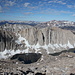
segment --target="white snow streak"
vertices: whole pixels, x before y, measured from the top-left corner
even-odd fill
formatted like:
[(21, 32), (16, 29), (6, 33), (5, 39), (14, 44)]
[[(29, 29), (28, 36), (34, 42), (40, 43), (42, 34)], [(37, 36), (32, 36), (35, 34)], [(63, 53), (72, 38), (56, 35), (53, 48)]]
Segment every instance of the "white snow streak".
[[(61, 45), (63, 44), (56, 44), (58, 43), (54, 44), (50, 44), (50, 42), (47, 46), (46, 44), (42, 46), (38, 43), (36, 45), (34, 44), (35, 45), (30, 45), (29, 42), (24, 38), (20, 36), (22, 35), (18, 34), (15, 34), (20, 37), (17, 39), (19, 40), (14, 41), (18, 44), (21, 44), (22, 42), (26, 44), (25, 46), (28, 48), (24, 50), (18, 50), (20, 49), (13, 51), (15, 50), (8, 50), (4, 49), (6, 50), (2, 52), (0, 52), (0, 59), (3, 58), (7, 58), (12, 55), (14, 55), (18, 53), (29, 53), (29, 48), (32, 49), (34, 49), (36, 54), (37, 53), (38, 53), (40, 49), (41, 48), (46, 49), (46, 50), (49, 55), (50, 52), (49, 47), (52, 48), (53, 51), (55, 51), (55, 49), (60, 49), (58, 48), (62, 49), (60, 48), (66, 48), (67, 50), (67, 47), (72, 48), (74, 48), (73, 44), (72, 46), (71, 44), (68, 40), (68, 43), (66, 44)], [(74, 43), (74, 45), (75, 45), (75, 44)]]
[(74, 48), (74, 46), (70, 44), (69, 40), (67, 44), (62, 44), (64, 45), (60, 44), (55, 43), (57, 44), (50, 44), (50, 42), (47, 46), (46, 44), (42, 46), (38, 43), (36, 45), (34, 44), (35, 45), (30, 45), (29, 42), (24, 38), (20, 36), (22, 35), (18, 34), (19, 36), (18, 40), (14, 41), (19, 44), (22, 42), (20, 41), (24, 41), (24, 42), (26, 45), (26, 47), (31, 48), (36, 50), (35, 53), (37, 53), (40, 49), (38, 48), (42, 48), (47, 50), (47, 53), (50, 53), (50, 50), (48, 50), (49, 47), (53, 49), (54, 51), (54, 49), (58, 49), (62, 47), (63, 48), (68, 48), (66, 47), (73, 48)]
[(24, 50), (18, 50), (20, 49), (16, 50), (8, 50), (6, 49), (2, 52), (0, 52), (0, 59), (5, 58), (5, 59), (13, 55), (20, 53), (28, 53), (28, 49)]
[(69, 40), (67, 46), (70, 48), (74, 48), (74, 46), (70, 44)]

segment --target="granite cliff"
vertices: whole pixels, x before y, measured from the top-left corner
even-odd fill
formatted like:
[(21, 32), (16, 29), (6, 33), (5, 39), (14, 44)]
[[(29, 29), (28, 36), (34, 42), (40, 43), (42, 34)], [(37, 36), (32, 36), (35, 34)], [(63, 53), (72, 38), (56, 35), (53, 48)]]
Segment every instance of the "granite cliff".
[(18, 24), (20, 25), (12, 24), (14, 25), (10, 24), (7, 24), (0, 26), (0, 54), (2, 57), (0, 58), (11, 56), (9, 55), (13, 55), (19, 53), (25, 53), (23, 52), (28, 53), (28, 52), (31, 53), (29, 52), (42, 53), (44, 48), (45, 50), (48, 54), (50, 53), (59, 52), (65, 49), (74, 48), (75, 46), (75, 35), (69, 30), (64, 30), (57, 27), (53, 27), (49, 26), (43, 27), (32, 26), (26, 25), (22, 25)]

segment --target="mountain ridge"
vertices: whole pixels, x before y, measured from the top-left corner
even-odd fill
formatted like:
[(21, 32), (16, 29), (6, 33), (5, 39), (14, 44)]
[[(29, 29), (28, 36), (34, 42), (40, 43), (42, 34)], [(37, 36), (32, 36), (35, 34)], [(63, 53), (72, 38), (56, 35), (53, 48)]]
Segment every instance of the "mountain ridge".
[[(1, 45), (0, 50), (1, 51), (0, 54), (2, 57), (8, 57), (14, 54), (19, 53), (25, 53), (23, 52), (28, 53), (28, 52), (39, 53), (43, 53), (42, 50), (43, 52), (43, 48), (47, 54), (52, 53), (59, 52), (65, 49), (74, 48), (75, 46), (75, 35), (69, 30), (65, 30), (58, 27), (53, 26), (55, 27), (48, 26), (44, 27), (40, 27), (27, 25), (13, 24), (14, 25), (10, 24), (4, 24), (6, 25), (1, 25), (0, 28), (0, 47)], [(5, 55), (2, 55), (3, 54)], [(8, 56), (5, 56), (6, 55)]]

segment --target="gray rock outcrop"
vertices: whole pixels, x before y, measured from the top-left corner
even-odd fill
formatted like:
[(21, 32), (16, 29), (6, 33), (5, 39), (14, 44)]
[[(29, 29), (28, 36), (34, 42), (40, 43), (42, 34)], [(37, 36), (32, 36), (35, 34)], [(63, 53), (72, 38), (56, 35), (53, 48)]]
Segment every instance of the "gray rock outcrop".
[(52, 27), (44, 27), (42, 28), (30, 26), (24, 25), (19, 25), (13, 24), (15, 25), (7, 24), (0, 27), (0, 50), (1, 52), (5, 50), (6, 48), (6, 50), (10, 50), (9, 53), (13, 50), (22, 50), (18, 52), (24, 51), (22, 52), (30, 52), (28, 51), (29, 49), (31, 53), (34, 49), (34, 51), (35, 53), (40, 52), (41, 52), (42, 49), (46, 49), (47, 53), (52, 53), (61, 51), (65, 49), (74, 48), (75, 46), (75, 36), (72, 32), (68, 30), (65, 30), (55, 27), (50, 28)]

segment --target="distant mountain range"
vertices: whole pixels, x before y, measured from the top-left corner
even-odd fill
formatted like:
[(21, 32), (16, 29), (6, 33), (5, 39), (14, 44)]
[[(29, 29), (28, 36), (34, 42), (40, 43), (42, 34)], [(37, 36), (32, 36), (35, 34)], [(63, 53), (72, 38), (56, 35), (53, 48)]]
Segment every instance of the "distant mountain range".
[(54, 20), (46, 22), (42, 22), (30, 21), (8, 21), (2, 20), (4, 21), (0, 21), (0, 25), (9, 24), (16, 24), (29, 25), (36, 26), (34, 25), (43, 26), (55, 26), (59, 27), (68, 26), (75, 26), (75, 22), (71, 21), (67, 21), (63, 20), (65, 21), (60, 21)]
[(68, 30), (70, 30), (75, 33), (75, 22), (71, 21), (67, 21), (63, 20), (65, 21), (61, 21), (51, 20), (53, 21), (49, 21), (44, 23), (46, 26), (57, 27)]
[(29, 25), (34, 26), (40, 23), (41, 22), (29, 21), (0, 21), (0, 25), (11, 24), (16, 24), (25, 25)]
[(48, 27), (46, 26), (53, 27), (58, 27), (63, 29), (70, 30), (74, 32), (75, 32), (75, 22), (71, 21), (66, 21), (64, 20), (60, 21), (54, 20), (46, 22), (42, 22), (30, 21), (8, 21), (2, 20), (4, 21), (0, 21), (0, 25), (3, 25), (8, 24), (6, 25), (10, 24), (15, 25), (13, 24), (22, 25), (27, 25), (34, 26), (39, 28)]

